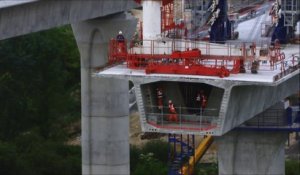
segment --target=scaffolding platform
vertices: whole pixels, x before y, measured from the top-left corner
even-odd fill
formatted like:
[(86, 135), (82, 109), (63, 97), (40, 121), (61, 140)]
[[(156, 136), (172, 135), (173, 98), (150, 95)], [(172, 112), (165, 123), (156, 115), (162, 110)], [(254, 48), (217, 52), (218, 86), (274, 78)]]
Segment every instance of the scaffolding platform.
[[(142, 78), (151, 81), (192, 81), (197, 82), (210, 81), (231, 82), (246, 84), (254, 84), (271, 85), (275, 84), (281, 80), (299, 74), (300, 56), (298, 45), (290, 45), (282, 47), (281, 51), (284, 55), (285, 59), (281, 61), (278, 61), (271, 66), (269, 59), (262, 55), (257, 55), (256, 58), (250, 59), (251, 56), (245, 57), (251, 60), (245, 60), (245, 73), (231, 73), (228, 77), (224, 77), (200, 75), (193, 75), (181, 73), (147, 73), (141, 65), (133, 68), (126, 62), (115, 64), (113, 64), (99, 70), (93, 74), (96, 77), (102, 77), (124, 79), (133, 80)], [(159, 59), (164, 62), (163, 58), (160, 58), (162, 54), (171, 54), (170, 48), (174, 45), (179, 45), (176, 49), (184, 51), (188, 48), (199, 48), (202, 56), (206, 57), (212, 55), (223, 57), (230, 56), (241, 56), (240, 50), (241, 46), (234, 44), (223, 45), (219, 44), (214, 44), (203, 42), (192, 42), (180, 41), (174, 44), (174, 40), (169, 43), (158, 43), (156, 47), (152, 46), (155, 43), (144, 43), (144, 46), (140, 47), (133, 47), (130, 52), (132, 54), (147, 54), (151, 56), (151, 58)], [(216, 66), (216, 67), (224, 65), (229, 69), (233, 69), (233, 64), (227, 63), (223, 60), (218, 60), (218, 61), (211, 59), (202, 59), (200, 64), (207, 67)], [(259, 66), (257, 74), (251, 73), (251, 67), (253, 59), (258, 60)], [(257, 47), (254, 52), (262, 54), (263, 48)], [(192, 68), (192, 66), (186, 67), (187, 69)], [(158, 64), (163, 65), (163, 62)], [(242, 46), (242, 43), (238, 44)], [(265, 49), (268, 46), (264, 46)], [(160, 57), (156, 56), (160, 54)]]

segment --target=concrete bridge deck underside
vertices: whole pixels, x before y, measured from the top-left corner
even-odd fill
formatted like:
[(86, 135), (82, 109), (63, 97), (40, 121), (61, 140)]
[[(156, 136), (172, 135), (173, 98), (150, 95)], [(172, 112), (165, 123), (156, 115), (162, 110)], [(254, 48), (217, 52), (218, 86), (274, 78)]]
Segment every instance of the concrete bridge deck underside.
[(11, 6), (3, 7), (0, 6), (0, 40), (1, 40), (21, 35), (23, 35), (63, 25), (100, 17), (125, 11), (135, 8), (138, 5), (132, 0), (115, 0), (111, 1), (107, 0), (38, 0), (36, 1), (30, 1), (26, 3), (22, 4), (16, 4)]

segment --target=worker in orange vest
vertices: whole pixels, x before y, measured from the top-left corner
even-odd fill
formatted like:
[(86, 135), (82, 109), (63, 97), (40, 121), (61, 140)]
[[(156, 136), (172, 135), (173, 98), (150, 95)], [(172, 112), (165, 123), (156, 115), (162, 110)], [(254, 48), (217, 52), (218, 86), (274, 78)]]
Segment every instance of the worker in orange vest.
[(162, 88), (158, 88), (156, 89), (157, 91), (157, 99), (158, 101), (157, 100), (158, 108), (159, 110), (163, 110), (163, 93)]
[(178, 121), (176, 109), (175, 109), (174, 105), (170, 99), (169, 101), (169, 114), (170, 112), (169, 117), (169, 121), (173, 121), (177, 122)]

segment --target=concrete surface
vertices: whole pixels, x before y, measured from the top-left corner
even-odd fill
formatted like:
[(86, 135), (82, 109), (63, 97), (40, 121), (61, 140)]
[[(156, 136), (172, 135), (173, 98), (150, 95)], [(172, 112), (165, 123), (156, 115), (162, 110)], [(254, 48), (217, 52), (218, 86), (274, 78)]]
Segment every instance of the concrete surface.
[(136, 20), (131, 18), (123, 14), (119, 14), (86, 21), (74, 24), (72, 26), (81, 56), (81, 75), (82, 121), (82, 175), (129, 175), (129, 126), (128, 109), (129, 105), (128, 90), (128, 81), (105, 78), (97, 79), (91, 77), (92, 72), (98, 67), (103, 66), (107, 61), (108, 41), (117, 35), (119, 30), (122, 30), (126, 38), (130, 38), (133, 34), (136, 24)]
[[(232, 75), (226, 78), (222, 78), (211, 76), (203, 76), (171, 74), (147, 74), (142, 70), (131, 70), (125, 67), (127, 65), (119, 65), (94, 74), (97, 78), (105, 77), (110, 78), (127, 79), (133, 82), (137, 88), (145, 84), (155, 83), (158, 87), (158, 82), (179, 82), (202, 83), (217, 87), (224, 91), (223, 96), (222, 94), (218, 95), (218, 99), (214, 98), (213, 101), (219, 101), (219, 110), (217, 127), (206, 131), (178, 130), (172, 130), (161, 128), (155, 128), (142, 122), (147, 120), (143, 112), (140, 115), (143, 126), (142, 125), (143, 132), (156, 132), (169, 133), (205, 135), (209, 134), (218, 136), (222, 135), (258, 114), (262, 112), (277, 102), (295, 93), (299, 90), (299, 69), (285, 76), (278, 80), (274, 80), (272, 76), (276, 75), (276, 71), (272, 74), (268, 71), (265, 76), (262, 71), (257, 74), (253, 74), (249, 73)], [(137, 101), (145, 100), (142, 95), (137, 95)], [(146, 103), (140, 103), (139, 110), (141, 110)], [(270, 77), (266, 79), (262, 76)], [(173, 94), (176, 93), (176, 87)]]
[(153, 40), (159, 38), (159, 37), (161, 33), (161, 4), (162, 4), (161, 0), (146, 0), (142, 1), (143, 11), (143, 40)]
[(105, 0), (39, 0), (37, 1), (24, 1), (27, 3), (20, 3), (20, 1), (17, 3), (4, 6), (4, 4), (2, 8), (0, 6), (0, 40), (43, 30), (48, 29), (54, 27), (95, 18), (128, 10), (137, 7), (138, 3), (137, 5), (134, 0), (115, 0), (111, 1)]
[(225, 133), (235, 127), (250, 119), (259, 113), (264, 111), (279, 101), (289, 96), (298, 92), (299, 90), (299, 74), (281, 83), (276, 86), (270, 86), (248, 85), (244, 86), (242, 85), (233, 87), (224, 91), (230, 94), (230, 98), (227, 100), (223, 98), (223, 104), (228, 107), (225, 109), (226, 113), (222, 127), (222, 133)]
[(285, 156), (284, 151), (285, 147), (285, 143), (288, 137), (288, 133), (282, 132), (266, 132), (244, 131), (231, 131), (221, 137), (217, 137), (216, 141), (218, 145), (218, 159), (219, 175), (285, 175)]
[(35, 1), (39, 1), (37, 0), (0, 0), (0, 9), (2, 8), (6, 8), (12, 6), (14, 6), (27, 3), (31, 3)]

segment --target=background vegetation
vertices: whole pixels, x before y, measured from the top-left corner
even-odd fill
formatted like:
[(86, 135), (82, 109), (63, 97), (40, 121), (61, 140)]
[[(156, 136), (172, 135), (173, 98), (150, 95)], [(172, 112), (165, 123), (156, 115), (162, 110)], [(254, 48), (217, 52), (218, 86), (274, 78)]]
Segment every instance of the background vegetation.
[(80, 62), (78, 50), (70, 27), (68, 26), (6, 40), (0, 42), (0, 153), (0, 175), (7, 175), (71, 175), (81, 174), (81, 148), (78, 146), (72, 146), (65, 143), (69, 140), (70, 130), (70, 125), (80, 119)]

